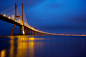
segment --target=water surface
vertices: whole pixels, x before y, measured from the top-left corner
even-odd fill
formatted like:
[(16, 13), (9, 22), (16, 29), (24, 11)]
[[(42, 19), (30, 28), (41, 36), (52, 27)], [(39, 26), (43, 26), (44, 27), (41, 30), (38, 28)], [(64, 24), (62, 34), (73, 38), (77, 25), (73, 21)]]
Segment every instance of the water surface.
[(3, 57), (86, 57), (86, 37), (82, 37), (74, 36), (70, 37), (72, 36), (8, 36), (4, 37), (0, 37), (0, 56)]

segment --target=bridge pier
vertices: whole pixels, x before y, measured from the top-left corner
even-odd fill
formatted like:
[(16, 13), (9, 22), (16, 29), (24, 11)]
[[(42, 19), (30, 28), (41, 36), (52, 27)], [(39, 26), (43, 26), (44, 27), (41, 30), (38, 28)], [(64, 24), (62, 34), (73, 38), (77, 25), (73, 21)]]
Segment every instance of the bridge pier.
[(21, 26), (19, 26), (19, 34), (21, 34)]
[(36, 31), (36, 35), (39, 35), (37, 33)]
[(35, 36), (35, 31), (33, 31), (34, 33)]
[(38, 36), (38, 33), (36, 31), (36, 36)]
[(33, 35), (32, 30), (29, 31), (31, 31), (31, 35)]
[(22, 30), (24, 36), (25, 34), (25, 30), (23, 25), (22, 24)]
[[(14, 20), (16, 21), (16, 18), (22, 18), (22, 32), (23, 36), (25, 33), (23, 20), (23, 3), (22, 5), (21, 12), (21, 16), (17, 16), (16, 14), (17, 10), (16, 12), (17, 6), (15, 3), (15, 16)], [(11, 35), (14, 35), (15, 24), (13, 24), (12, 32)], [(21, 25), (19, 28), (19, 34), (21, 34)], [(26, 34), (27, 34), (27, 33), (26, 32)]]
[(13, 35), (14, 34), (15, 24), (13, 24), (12, 32), (11, 35)]
[(28, 29), (26, 27), (26, 36), (28, 33)]
[(29, 29), (27, 27), (27, 35), (29, 35)]
[(42, 35), (43, 37), (43, 32)]
[(37, 32), (38, 37), (39, 36), (39, 32)]
[(38, 36), (38, 32), (36, 32), (37, 37)]
[(40, 35), (41, 37), (41, 32)]
[(38, 37), (39, 36), (39, 32), (37, 32)]
[(39, 37), (41, 35), (39, 32)]
[(28, 35), (30, 35), (30, 30), (28, 28), (27, 31)]
[[(52, 35), (53, 34), (43, 32), (41, 31), (35, 30), (31, 28), (26, 26), (26, 24), (24, 27), (23, 14), (23, 3), (22, 5), (21, 12), (21, 16), (17, 16), (16, 14), (17, 10), (16, 12), (17, 7), (15, 3), (15, 16), (14, 21), (16, 21), (16, 18), (21, 18), (22, 20), (22, 25), (20, 22), (19, 29), (19, 34), (25, 35), (29, 35), (27, 34), (32, 35), (36, 35), (41, 36), (46, 35), (44, 36), (48, 35)], [(15, 24), (13, 22), (13, 26), (11, 35), (14, 35)], [(22, 26), (22, 31), (21, 29)], [(17, 23), (19, 23), (18, 21)], [(22, 32), (22, 33), (21, 34), (21, 32)]]

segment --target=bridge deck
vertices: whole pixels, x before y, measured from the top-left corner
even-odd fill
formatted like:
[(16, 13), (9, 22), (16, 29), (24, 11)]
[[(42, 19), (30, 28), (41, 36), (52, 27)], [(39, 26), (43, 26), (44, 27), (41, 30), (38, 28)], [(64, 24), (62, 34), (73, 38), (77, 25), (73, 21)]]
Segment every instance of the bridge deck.
[(23, 26), (19, 23), (14, 21), (14, 20), (7, 18), (9, 17), (4, 17), (4, 16), (0, 14), (0, 20), (1, 20), (14, 24), (19, 26)]
[[(0, 14), (0, 20), (2, 20), (15, 25), (14, 24), (18, 26), (22, 26), (22, 24), (13, 20), (13, 19), (10, 19), (8, 17), (6, 17)], [(40, 33), (39, 31), (35, 31), (35, 30), (30, 29), (30, 28), (24, 25), (25, 28), (29, 29), (35, 32), (39, 32)], [(42, 32), (41, 33), (42, 33)]]

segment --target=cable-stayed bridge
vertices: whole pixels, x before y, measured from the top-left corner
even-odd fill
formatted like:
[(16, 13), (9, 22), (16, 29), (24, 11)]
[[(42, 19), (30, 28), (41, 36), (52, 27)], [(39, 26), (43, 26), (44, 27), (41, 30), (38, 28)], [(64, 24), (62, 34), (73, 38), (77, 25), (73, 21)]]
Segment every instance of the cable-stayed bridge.
[[(53, 33), (49, 33), (41, 31), (40, 31), (30, 26), (27, 21), (25, 15), (23, 8), (23, 3), (21, 6), (21, 15), (19, 14), (16, 3), (15, 5), (15, 14), (10, 16), (11, 17), (7, 17), (7, 15), (3, 14), (5, 15), (0, 14), (0, 20), (2, 20), (10, 23), (13, 24), (13, 27), (11, 35), (15, 35), (14, 34), (15, 25), (19, 26), (19, 35), (57, 35)], [(21, 27), (22, 29), (22, 34), (21, 31)], [(26, 29), (26, 33), (25, 31)], [(24, 21), (25, 21), (25, 22), (24, 23)]]
[[(16, 3), (14, 8), (16, 9), (10, 12), (12, 13), (8, 13), (7, 16), (5, 13), (8, 12), (9, 9), (13, 9), (13, 7), (11, 7), (1, 12), (5, 12), (4, 14), (0, 13), (0, 20), (2, 20), (10, 23), (13, 24), (12, 33), (9, 35), (16, 35), (14, 33), (15, 25), (19, 26), (19, 35), (54, 35), (67, 36), (86, 36), (86, 35), (75, 35), (71, 34), (73, 35), (68, 34), (64, 35), (65, 34), (61, 34), (49, 33), (38, 30), (29, 25), (27, 21), (23, 7), (23, 3), (21, 6), (21, 14), (20, 16)], [(9, 17), (9, 15), (10, 15), (10, 16)]]

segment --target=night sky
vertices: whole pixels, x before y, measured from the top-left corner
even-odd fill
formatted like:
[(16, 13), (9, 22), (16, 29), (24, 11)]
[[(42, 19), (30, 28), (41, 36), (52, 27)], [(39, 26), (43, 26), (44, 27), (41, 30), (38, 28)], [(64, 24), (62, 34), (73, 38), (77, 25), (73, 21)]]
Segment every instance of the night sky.
[[(16, 2), (17, 5), (21, 5), (23, 3), (25, 14), (29, 25), (41, 31), (52, 33), (63, 34), (86, 34), (86, 0), (0, 0), (0, 12), (14, 5), (15, 5)], [(0, 20), (0, 35), (10, 35), (12, 30), (13, 25), (4, 21)], [(19, 32), (19, 28), (17, 25), (15, 28), (15, 33), (18, 34)], [(8, 13), (10, 11), (9, 9)]]

